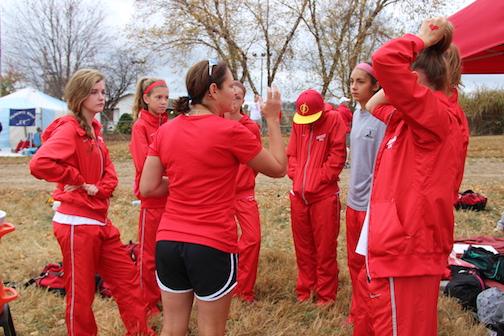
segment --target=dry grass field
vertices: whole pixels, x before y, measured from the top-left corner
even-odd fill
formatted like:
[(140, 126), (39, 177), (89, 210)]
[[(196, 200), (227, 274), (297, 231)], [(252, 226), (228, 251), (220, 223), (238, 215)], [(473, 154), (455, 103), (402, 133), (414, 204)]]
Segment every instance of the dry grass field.
[[(292, 335), (351, 335), (351, 327), (346, 323), (350, 294), (350, 285), (346, 262), (344, 210), (342, 214), (338, 251), (340, 274), (337, 304), (327, 309), (320, 309), (311, 304), (298, 304), (295, 300), (294, 288), (296, 272), (290, 227), (288, 193), (290, 185), (288, 178), (276, 180), (258, 176), (257, 195), (261, 207), (263, 236), (257, 288), (257, 302), (250, 304), (234, 301), (232, 305), (227, 334), (235, 336)], [(0, 158), (0, 208), (8, 213), (8, 221), (16, 225), (16, 231), (2, 238), (0, 242), (0, 278), (16, 284), (21, 297), (10, 305), (18, 335), (65, 335), (64, 312), (64, 302), (62, 298), (37, 288), (23, 288), (23, 282), (37, 275), (46, 263), (61, 260), (60, 253), (52, 231), (51, 221), (52, 211), (47, 202), (52, 188), (51, 184), (36, 180), (28, 174), (28, 158)], [(460, 238), (474, 235), (504, 235), (493, 231), (495, 224), (504, 208), (504, 136), (472, 137), (462, 189), (471, 189), (486, 194), (490, 200), (485, 212), (457, 212), (456, 217), (456, 237)], [(121, 230), (123, 243), (136, 238), (137, 214), (139, 209), (131, 205), (132, 199), (133, 167), (128, 154), (126, 142), (113, 142), (109, 146), (121, 180), (111, 204), (110, 218)], [(486, 335), (485, 328), (475, 323), (469, 314), (461, 311), (457, 303), (440, 295), (439, 309), (439, 335), (469, 335), (473, 336)], [(93, 307), (101, 336), (123, 335), (124, 331), (114, 302), (97, 296)], [(344, 206), (348, 170), (344, 170), (341, 177), (342, 201)], [(193, 321), (190, 335), (197, 335)], [(153, 320), (153, 324), (160, 326), (160, 320)]]

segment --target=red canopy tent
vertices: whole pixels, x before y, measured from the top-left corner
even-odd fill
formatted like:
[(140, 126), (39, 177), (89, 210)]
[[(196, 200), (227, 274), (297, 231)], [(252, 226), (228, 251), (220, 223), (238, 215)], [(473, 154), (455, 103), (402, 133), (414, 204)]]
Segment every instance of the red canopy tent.
[(504, 0), (477, 0), (453, 15), (449, 19), (455, 28), (453, 42), (459, 47), (463, 62), (463, 74), (504, 74)]

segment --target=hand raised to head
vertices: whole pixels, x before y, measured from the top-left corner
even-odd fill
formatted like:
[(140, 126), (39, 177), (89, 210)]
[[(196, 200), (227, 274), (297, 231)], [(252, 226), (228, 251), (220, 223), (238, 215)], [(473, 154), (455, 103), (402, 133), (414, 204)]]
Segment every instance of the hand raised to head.
[(437, 18), (432, 18), (424, 20), (418, 32), (417, 36), (423, 40), (426, 48), (436, 44), (438, 42), (444, 37), (448, 29), (450, 24), (446, 17), (435, 17)]
[(275, 85), (268, 89), (267, 94), (267, 99), (264, 104), (260, 99), (261, 107), (261, 111), (265, 119), (273, 119), (278, 120), (278, 117), (281, 111), (281, 94), (279, 90)]

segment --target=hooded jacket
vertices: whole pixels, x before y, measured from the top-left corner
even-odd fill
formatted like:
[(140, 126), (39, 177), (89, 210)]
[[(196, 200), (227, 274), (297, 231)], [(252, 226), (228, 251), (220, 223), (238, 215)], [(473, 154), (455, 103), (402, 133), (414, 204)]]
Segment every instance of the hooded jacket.
[(388, 125), (376, 160), (370, 205), (368, 245), (368, 270), (371, 277), (436, 275), (443, 274), (453, 243), (454, 217), (453, 212), (453, 190), (460, 172), (460, 152), (452, 139), (460, 130), (455, 117), (458, 104), (441, 92), (432, 90), (418, 82), (418, 76), (410, 70), (410, 66), (424, 46), (423, 41), (412, 34), (390, 41), (378, 50), (373, 56), (373, 65), (380, 83), (393, 107), (386, 105), (379, 106), (372, 112), (376, 117)]
[(293, 180), (293, 193), (302, 198), (305, 204), (310, 204), (339, 192), (338, 182), (340, 173), (344, 166), (346, 158), (346, 136), (347, 128), (337, 111), (324, 111), (319, 119), (313, 123), (304, 125), (293, 123), (287, 152), (288, 160), (288, 176)]
[(133, 125), (131, 141), (129, 147), (135, 167), (135, 172), (134, 193), (136, 197), (142, 201), (142, 207), (147, 208), (164, 208), (166, 204), (166, 196), (162, 197), (154, 197), (146, 198), (141, 196), (139, 189), (139, 185), (142, 171), (149, 149), (150, 144), (153, 142), (157, 131), (161, 125), (167, 122), (168, 118), (166, 113), (156, 116), (145, 110), (140, 110), (139, 117)]
[[(42, 136), (43, 144), (32, 158), (29, 165), (31, 174), (37, 178), (57, 183), (56, 189), (53, 193), (53, 198), (61, 202), (58, 212), (65, 214), (91, 218), (102, 222), (106, 222), (110, 198), (118, 182), (116, 171), (110, 159), (109, 153), (101, 135), (101, 124), (93, 118), (92, 124), (97, 140), (89, 138), (74, 116), (68, 115), (53, 121), (44, 132)], [(79, 186), (84, 183), (93, 184), (98, 188), (97, 194), (93, 196), (88, 195), (84, 189), (80, 188), (71, 192), (64, 192), (64, 185), (72, 185)]]

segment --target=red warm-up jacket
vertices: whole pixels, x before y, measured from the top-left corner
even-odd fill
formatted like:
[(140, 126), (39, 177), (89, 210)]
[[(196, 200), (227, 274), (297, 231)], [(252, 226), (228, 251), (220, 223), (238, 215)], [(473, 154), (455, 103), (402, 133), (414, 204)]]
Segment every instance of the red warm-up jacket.
[(293, 182), (293, 192), (304, 200), (305, 204), (310, 204), (325, 198), (329, 195), (339, 192), (338, 182), (340, 173), (344, 166), (346, 158), (346, 128), (337, 111), (324, 111), (318, 121), (311, 124), (302, 125), (293, 123), (287, 152), (288, 160), (288, 176)]
[[(96, 136), (96, 140), (89, 138), (79, 124), (75, 117), (67, 115), (52, 122), (44, 132), (42, 136), (43, 144), (30, 161), (31, 174), (37, 178), (58, 183), (56, 189), (53, 193), (53, 198), (61, 202), (58, 212), (65, 214), (91, 218), (102, 222), (106, 221), (110, 198), (118, 182), (116, 171), (110, 159), (109, 153), (101, 135), (101, 126), (99, 122), (93, 119), (92, 126)], [(71, 192), (63, 192), (64, 185), (81, 185), (84, 183), (95, 184), (99, 192), (93, 196), (89, 196), (84, 189), (80, 188)]]
[[(237, 175), (236, 182), (236, 195), (237, 197), (254, 195), (255, 180), (257, 173), (251, 168), (245, 164), (240, 164)], [(255, 122), (250, 119), (247, 115), (243, 115), (239, 122), (252, 132), (261, 144), (261, 139), (260, 132), (259, 128)]]
[(353, 114), (351, 110), (344, 104), (340, 104), (335, 110), (336, 111), (340, 114), (342, 120), (346, 126), (347, 128), (347, 132), (350, 132), (352, 123)]
[(380, 83), (394, 109), (384, 105), (376, 107), (373, 114), (388, 125), (376, 159), (370, 206), (368, 246), (368, 267), (371, 277), (438, 275), (443, 273), (453, 244), (454, 217), (453, 212), (453, 189), (460, 167), (457, 163), (459, 152), (450, 137), (459, 131), (458, 125), (454, 117), (458, 104), (439, 91), (434, 91), (419, 83), (417, 74), (410, 70), (410, 66), (424, 46), (423, 41), (413, 35), (408, 35), (388, 42), (373, 55), (373, 65)]
[(166, 113), (156, 116), (145, 110), (141, 110), (138, 117), (133, 126), (131, 140), (129, 147), (135, 167), (135, 173), (134, 192), (137, 198), (142, 201), (142, 207), (149, 208), (163, 208), (166, 204), (166, 196), (160, 197), (150, 197), (146, 198), (141, 196), (139, 188), (140, 179), (145, 161), (148, 153), (150, 144), (154, 141), (155, 135), (160, 126), (166, 122), (168, 118)]

